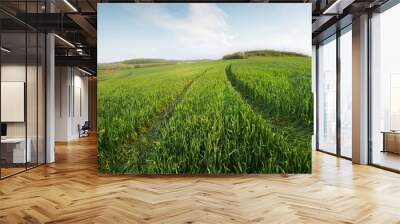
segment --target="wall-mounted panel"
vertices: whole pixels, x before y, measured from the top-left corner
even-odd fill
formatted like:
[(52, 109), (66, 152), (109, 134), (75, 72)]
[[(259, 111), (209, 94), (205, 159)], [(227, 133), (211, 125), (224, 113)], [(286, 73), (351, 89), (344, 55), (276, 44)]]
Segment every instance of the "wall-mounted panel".
[(24, 116), (25, 84), (24, 82), (1, 82), (1, 122), (24, 122)]

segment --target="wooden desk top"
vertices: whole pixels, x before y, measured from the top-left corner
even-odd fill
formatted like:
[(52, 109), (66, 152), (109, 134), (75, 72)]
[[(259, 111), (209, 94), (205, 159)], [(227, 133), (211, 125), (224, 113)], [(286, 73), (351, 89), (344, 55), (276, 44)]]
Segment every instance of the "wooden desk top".
[(388, 134), (400, 134), (400, 131), (381, 131), (381, 133)]
[[(6, 139), (1, 139), (1, 143), (11, 143), (15, 144), (16, 143), (25, 142), (25, 138), (4, 138)], [(28, 138), (27, 141), (30, 141), (30, 138)]]

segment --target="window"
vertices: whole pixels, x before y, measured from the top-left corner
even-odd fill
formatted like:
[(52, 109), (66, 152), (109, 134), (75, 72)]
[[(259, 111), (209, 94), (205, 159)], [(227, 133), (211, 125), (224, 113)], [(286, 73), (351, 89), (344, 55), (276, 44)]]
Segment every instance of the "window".
[(399, 4), (379, 14), (375, 14), (371, 20), (372, 47), (371, 52), (372, 63), (371, 80), (371, 109), (370, 113), (371, 125), (371, 135), (372, 145), (371, 158), (373, 164), (397, 170), (400, 170), (400, 83), (400, 65), (398, 57), (400, 50), (400, 34), (397, 29), (400, 18), (400, 6)]
[(332, 153), (336, 153), (336, 41), (334, 35), (329, 42), (329, 40), (324, 44), (319, 46), (318, 53), (318, 116), (318, 149), (328, 152)]
[(340, 123), (341, 121), (340, 128), (340, 144), (341, 142), (340, 150), (341, 156), (352, 158), (352, 38), (351, 25), (342, 31), (340, 38)]

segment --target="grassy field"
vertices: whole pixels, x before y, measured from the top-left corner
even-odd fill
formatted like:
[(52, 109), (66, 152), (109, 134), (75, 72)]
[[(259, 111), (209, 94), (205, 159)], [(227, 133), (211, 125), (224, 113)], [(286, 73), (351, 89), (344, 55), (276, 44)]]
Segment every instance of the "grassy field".
[(98, 88), (98, 164), (100, 172), (109, 173), (157, 174), (176, 174), (180, 173), (195, 174), (266, 173), (311, 173), (312, 98), (311, 87), (311, 61), (309, 57), (299, 56), (291, 56), (267, 57), (259, 55), (253, 57), (249, 54), (245, 59), (240, 59), (191, 62), (183, 61), (168, 62), (157, 59), (148, 63), (144, 60), (133, 61), (148, 66), (128, 67), (118, 64), (99, 67)]

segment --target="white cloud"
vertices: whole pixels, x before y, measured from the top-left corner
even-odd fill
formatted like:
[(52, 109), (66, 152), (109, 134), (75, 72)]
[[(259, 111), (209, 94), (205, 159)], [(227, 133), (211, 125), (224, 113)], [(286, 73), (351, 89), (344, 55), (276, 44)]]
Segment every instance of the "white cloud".
[(143, 57), (173, 59), (218, 59), (227, 54), (238, 51), (269, 49), (289, 51), (311, 54), (311, 16), (304, 17), (308, 13), (302, 13), (303, 8), (292, 9), (297, 20), (286, 17), (286, 8), (264, 4), (254, 9), (244, 7), (243, 11), (237, 10), (232, 10), (227, 6), (199, 3), (187, 4), (183, 7), (178, 4), (143, 4), (127, 5), (123, 10), (127, 10), (129, 17), (121, 17), (120, 21), (124, 18), (131, 18), (131, 21), (126, 21), (126, 29), (121, 29), (125, 32), (118, 33), (121, 37), (121, 42), (117, 42), (107, 55), (114, 55), (117, 48), (119, 58), (139, 58)]
[(146, 7), (141, 11), (141, 15), (148, 21), (171, 32), (175, 37), (178, 45), (183, 46), (174, 50), (176, 54), (181, 55), (181, 57), (189, 57), (196, 58), (201, 55), (213, 58), (219, 57), (229, 49), (232, 47), (232, 41), (234, 37), (227, 22), (228, 15), (214, 4), (189, 4), (189, 11), (185, 17), (177, 17), (172, 15), (161, 7)]

